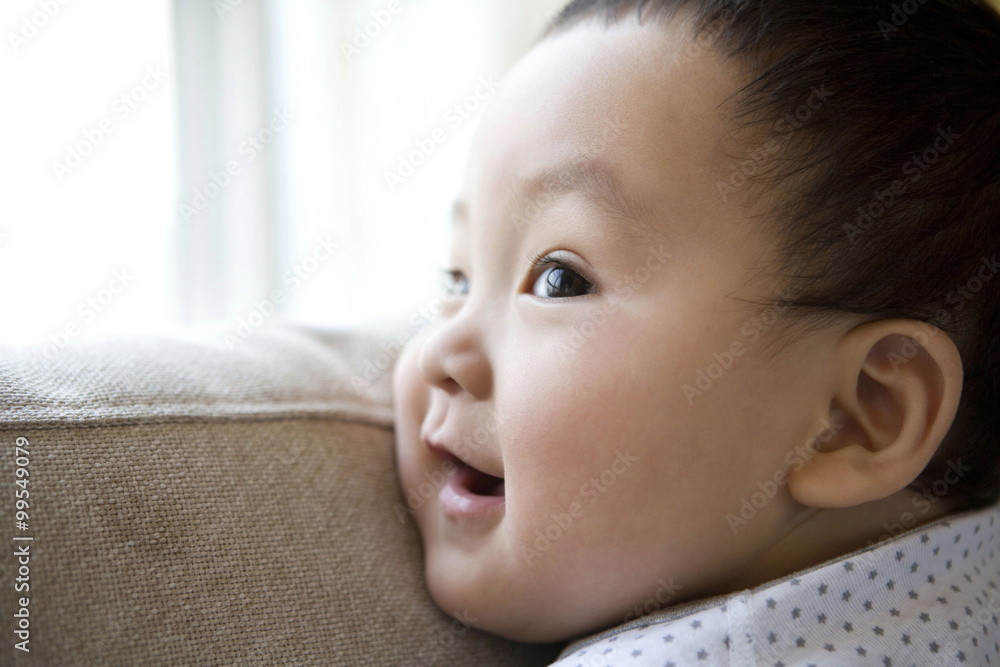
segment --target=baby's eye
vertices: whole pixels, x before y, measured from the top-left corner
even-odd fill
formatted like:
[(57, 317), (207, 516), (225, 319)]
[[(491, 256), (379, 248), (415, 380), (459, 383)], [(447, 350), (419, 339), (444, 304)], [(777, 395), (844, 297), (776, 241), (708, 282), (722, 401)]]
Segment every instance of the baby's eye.
[(469, 287), (468, 280), (462, 271), (455, 269), (449, 269), (445, 271), (445, 289), (451, 294), (456, 297), (468, 295)]
[(593, 285), (576, 271), (560, 263), (549, 263), (537, 277), (532, 288), (532, 293), (536, 296), (542, 298), (565, 298), (594, 293)]

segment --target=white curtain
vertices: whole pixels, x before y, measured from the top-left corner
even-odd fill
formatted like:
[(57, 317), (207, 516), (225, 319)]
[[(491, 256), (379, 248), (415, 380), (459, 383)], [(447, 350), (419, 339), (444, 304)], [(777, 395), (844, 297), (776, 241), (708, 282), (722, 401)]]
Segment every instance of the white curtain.
[(565, 0), (214, 0), (175, 0), (181, 140), (181, 183), (177, 217), (182, 240), (182, 304), (186, 321), (199, 324), (221, 314), (234, 335), (250, 334), (275, 311), (295, 320), (320, 325), (407, 315), (433, 294), (434, 270), (445, 262), (449, 211), (460, 184), (465, 156), (479, 113), (492, 96), (493, 85), (530, 46)]
[(0, 124), (4, 129), (0, 167), (0, 280), (4, 288), (3, 312), (0, 316), (0, 343), (44, 343), (50, 359), (77, 338), (114, 330), (164, 330), (175, 320), (174, 193), (177, 154), (175, 82), (169, 0), (88, 0), (84, 2), (42, 2), (38, 0), (4, 0), (0, 7), (3, 42), (0, 48), (0, 83), (6, 99), (0, 110)]

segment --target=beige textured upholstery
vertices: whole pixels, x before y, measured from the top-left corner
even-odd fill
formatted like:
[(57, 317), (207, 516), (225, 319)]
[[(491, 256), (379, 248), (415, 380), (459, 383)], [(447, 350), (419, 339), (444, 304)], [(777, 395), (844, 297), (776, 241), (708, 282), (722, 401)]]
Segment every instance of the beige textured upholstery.
[[(392, 450), (391, 362), (397, 354), (391, 340), (401, 328), (325, 332), (288, 328), (258, 333), (231, 351), (216, 337), (194, 340), (129, 337), (84, 343), (63, 350), (50, 361), (33, 348), (0, 348), (0, 489), (3, 588), (0, 598), (0, 665), (544, 665), (557, 654), (557, 647), (517, 645), (471, 630), (437, 610), (425, 591), (418, 532), (410, 519), (401, 522), (393, 506), (399, 501)], [(27, 532), (14, 529), (15, 441), (28, 439), (30, 506)], [(21, 595), (30, 596), (30, 654), (15, 650), (15, 612)], [(11, 583), (19, 570), (14, 549), (30, 544), (30, 593), (15, 593)]]

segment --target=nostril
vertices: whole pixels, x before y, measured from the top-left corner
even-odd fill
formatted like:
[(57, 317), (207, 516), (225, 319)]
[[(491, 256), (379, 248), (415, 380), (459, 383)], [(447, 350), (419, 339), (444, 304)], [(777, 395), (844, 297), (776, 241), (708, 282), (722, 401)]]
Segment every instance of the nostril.
[(443, 389), (448, 395), (455, 396), (464, 391), (481, 399), (490, 388), (489, 367), (479, 326), (467, 314), (436, 324), (434, 329), (421, 344), (417, 365), (428, 385)]

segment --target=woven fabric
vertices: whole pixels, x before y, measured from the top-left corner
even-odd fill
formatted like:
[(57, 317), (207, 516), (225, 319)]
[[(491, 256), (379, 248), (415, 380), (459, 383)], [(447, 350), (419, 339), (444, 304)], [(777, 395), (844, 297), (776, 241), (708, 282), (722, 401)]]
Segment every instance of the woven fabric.
[(722, 667), (773, 667), (808, 665), (816, 667), (866, 667), (873, 665), (905, 667), (945, 667), (953, 665), (996, 665), (1000, 650), (996, 635), (1000, 625), (1000, 590), (997, 586), (1000, 538), (1000, 504), (933, 521), (891, 538), (754, 588), (669, 608), (573, 643), (553, 667), (663, 667), (704, 664)]
[[(0, 665), (545, 665), (555, 657), (559, 647), (518, 645), (476, 631), (438, 611), (426, 592), (418, 533), (409, 517), (401, 521), (393, 505), (401, 502), (393, 460), (389, 368), (376, 373), (380, 355), (392, 357), (393, 339), (364, 332), (325, 333), (287, 329), (257, 336), (232, 351), (210, 342), (126, 338), (68, 348), (48, 362), (34, 349), (0, 349), (0, 490), (3, 586), (0, 596)], [(15, 441), (28, 439), (30, 503), (27, 532), (14, 528)], [(30, 654), (15, 649), (14, 615), (20, 595), (30, 597)], [(12, 584), (18, 571), (14, 548), (30, 544), (30, 593), (15, 593)], [(14, 543), (14, 535), (34, 538)]]

